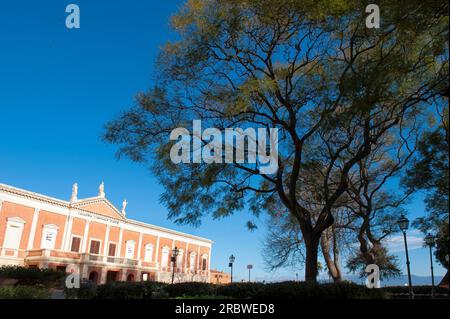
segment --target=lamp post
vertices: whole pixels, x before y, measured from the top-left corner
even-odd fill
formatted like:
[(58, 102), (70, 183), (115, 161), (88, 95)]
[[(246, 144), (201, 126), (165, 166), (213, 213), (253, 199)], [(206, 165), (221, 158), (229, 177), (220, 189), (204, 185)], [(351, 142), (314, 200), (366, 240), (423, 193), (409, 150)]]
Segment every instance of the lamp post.
[(176, 246), (172, 251), (172, 255), (171, 259), (172, 265), (172, 285), (174, 282), (175, 267), (176, 263), (177, 257), (179, 253), (179, 250)]
[(409, 226), (409, 220), (402, 214), (397, 223), (400, 229), (403, 233), (405, 249), (408, 278), (409, 292), (410, 298), (413, 299), (414, 295), (412, 287), (412, 283), (410, 269), (410, 264), (408, 250), (406, 234), (406, 230), (408, 230)]
[(251, 265), (250, 263), (248, 266), (247, 264), (248, 274), (248, 282), (252, 281), (251, 280), (251, 270), (253, 267), (252, 263)]
[(233, 280), (233, 264), (235, 261), (235, 256), (232, 254), (229, 258), (229, 267), (231, 268), (231, 272), (230, 281), (232, 284)]
[(432, 247), (434, 246), (435, 242), (435, 237), (428, 233), (424, 240), (425, 240), (426, 245), (429, 246), (430, 260), (431, 275), (432, 281), (431, 297), (434, 298), (434, 292), (435, 288), (434, 277), (433, 263), (432, 252)]

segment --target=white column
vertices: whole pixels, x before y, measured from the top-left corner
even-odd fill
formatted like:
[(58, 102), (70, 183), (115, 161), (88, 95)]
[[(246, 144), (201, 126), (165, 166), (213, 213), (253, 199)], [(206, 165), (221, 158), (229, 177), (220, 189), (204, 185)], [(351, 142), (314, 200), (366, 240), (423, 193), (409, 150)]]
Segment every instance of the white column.
[(185, 258), (184, 267), (186, 273), (188, 268), (187, 266), (189, 254), (189, 244), (188, 242), (186, 246)]
[(155, 262), (158, 263), (159, 252), (160, 248), (159, 247), (160, 238), (158, 235), (157, 240), (156, 247), (155, 258)]
[(100, 277), (100, 282), (101, 284), (105, 284), (106, 283), (107, 273), (107, 269), (106, 267), (102, 267)]
[(37, 208), (35, 208), (35, 210), (33, 214), (33, 217), (30, 232), (28, 240), (27, 249), (27, 250), (31, 250), (33, 247), (36, 231), (38, 218), (39, 216), (39, 211), (41, 211)]
[(122, 281), (126, 281), (127, 277), (127, 269), (123, 268), (125, 269), (122, 269), (121, 280)]
[(68, 219), (66, 235), (65, 242), (63, 248), (63, 250), (68, 251), (71, 249), (71, 238), (73, 223), (73, 216), (70, 216), (69, 214), (69, 219)]
[(123, 232), (123, 228), (120, 228), (119, 235), (119, 242), (118, 246), (117, 257), (119, 257), (120, 259), (121, 253), (122, 242)]
[(210, 272), (210, 268), (211, 254), (211, 247), (208, 252), (208, 262), (207, 269), (208, 273)]
[(107, 225), (104, 241), (104, 242), (103, 256), (107, 256), (108, 252), (108, 245), (110, 229), (110, 225)]
[(84, 232), (83, 239), (83, 244), (82, 253), (86, 253), (87, 249), (88, 242), (87, 244), (88, 237), (88, 234), (89, 230), (90, 222), (89, 220), (86, 220)]
[(137, 260), (140, 260), (141, 254), (141, 247), (142, 243), (143, 233), (140, 233), (139, 238), (138, 249), (137, 256)]
[(65, 251), (67, 239), (67, 236), (70, 236), (70, 233), (68, 233), (68, 226), (70, 218), (70, 211), (69, 214), (66, 219), (64, 227), (64, 230), (63, 237), (60, 249)]
[(197, 253), (197, 269), (195, 270), (199, 271), (201, 270), (200, 259), (201, 261), (200, 254), (200, 246), (198, 246)]

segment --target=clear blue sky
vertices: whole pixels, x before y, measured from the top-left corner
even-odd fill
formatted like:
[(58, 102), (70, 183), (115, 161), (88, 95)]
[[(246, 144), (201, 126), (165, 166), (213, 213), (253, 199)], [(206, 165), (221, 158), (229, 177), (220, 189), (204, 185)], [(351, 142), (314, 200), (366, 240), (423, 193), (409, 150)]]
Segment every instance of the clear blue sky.
[[(210, 238), (214, 241), (212, 267), (227, 271), (228, 256), (232, 253), (236, 256), (235, 273), (238, 280), (247, 277), (245, 266), (249, 263), (254, 264), (254, 275), (260, 279), (295, 278), (295, 271), (283, 270), (272, 273), (265, 272), (261, 256), (262, 243), (266, 230), (263, 222), (258, 230), (250, 232), (244, 227), (249, 215), (245, 212), (219, 221), (205, 220), (200, 228), (175, 225), (166, 219), (166, 210), (158, 201), (162, 189), (147, 168), (124, 159), (119, 161), (114, 157), (115, 147), (103, 143), (100, 138), (104, 124), (131, 106), (136, 93), (151, 87), (155, 58), (160, 46), (173, 36), (168, 24), (168, 18), (180, 7), (181, 1), (140, 1), (136, 0), (100, 1), (48, 1), (23, 0), (2, 3), (0, 10), (0, 182), (63, 199), (69, 199), (73, 182), (79, 183), (79, 197), (95, 196), (100, 181), (105, 180), (107, 197), (119, 207), (124, 197), (129, 201), (128, 217)], [(411, 249), (412, 273), (419, 275), (429, 275), (429, 259), (425, 248)], [(81, 28), (69, 30), (65, 26), (65, 7), (70, 3), (79, 4), (81, 12)], [(410, 206), (412, 217), (423, 211), (421, 198), (416, 198)], [(403, 251), (398, 251), (400, 262), (404, 265)], [(436, 274), (444, 274), (442, 267), (436, 267)], [(417, 243), (411, 247), (421, 246), (418, 239), (411, 239)]]

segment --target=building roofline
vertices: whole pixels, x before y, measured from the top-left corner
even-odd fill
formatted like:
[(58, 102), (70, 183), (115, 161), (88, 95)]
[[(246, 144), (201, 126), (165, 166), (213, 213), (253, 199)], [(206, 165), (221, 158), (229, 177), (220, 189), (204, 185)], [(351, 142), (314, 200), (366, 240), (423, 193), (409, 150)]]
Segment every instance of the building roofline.
[[(83, 202), (92, 200), (97, 199), (103, 199), (107, 201), (112, 205), (106, 198), (94, 197), (79, 200), (73, 203), (63, 200), (48, 196), (38, 193), (26, 190), (12, 186), (6, 184), (0, 183), (0, 192), (6, 192), (25, 197), (41, 201), (70, 209), (71, 208), (83, 211), (92, 214), (100, 216), (105, 216), (100, 214), (86, 210), (81, 207), (77, 207), (76, 204)], [(116, 218), (108, 216), (111, 219), (146, 228), (164, 232), (189, 238), (212, 244), (213, 242), (212, 240), (202, 237), (185, 233), (167, 228), (162, 227), (128, 218), (124, 216), (123, 219)]]

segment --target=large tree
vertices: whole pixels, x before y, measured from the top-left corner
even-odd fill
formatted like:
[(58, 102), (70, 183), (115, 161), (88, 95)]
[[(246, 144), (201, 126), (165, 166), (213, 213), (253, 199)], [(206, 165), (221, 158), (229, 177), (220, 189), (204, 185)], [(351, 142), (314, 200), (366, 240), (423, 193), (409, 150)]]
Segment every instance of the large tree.
[[(137, 161), (149, 161), (166, 190), (161, 198), (169, 210), (169, 217), (180, 223), (199, 224), (203, 215), (209, 213), (218, 219), (248, 207), (255, 215), (265, 211), (269, 203), (278, 200), (298, 224), (305, 244), (305, 276), (308, 281), (316, 281), (318, 250), (321, 234), (335, 222), (332, 211), (335, 204), (348, 188), (348, 177), (355, 164), (369, 155), (373, 146), (405, 118), (415, 116), (423, 104), (435, 95), (448, 73), (442, 72), (442, 62), (436, 58), (436, 51), (442, 51), (448, 5), (445, 1), (424, 1), (413, 4), (409, 1), (379, 1), (383, 13), (381, 29), (366, 29), (365, 24), (365, 5), (359, 1), (273, 0), (189, 0), (172, 19), (172, 26), (178, 33), (177, 40), (166, 44), (158, 60), (159, 74), (155, 88), (138, 95), (137, 106), (107, 125), (105, 139), (120, 146), (119, 154), (128, 156)], [(278, 169), (275, 174), (262, 173), (260, 162), (224, 164), (220, 156), (212, 163), (173, 164), (169, 156), (171, 146), (170, 133), (176, 127), (190, 128), (192, 120), (202, 120), (203, 127), (224, 128), (279, 128)], [(320, 183), (321, 187), (317, 218), (307, 209), (309, 198), (296, 191), (311, 182), (301, 176), (315, 176), (314, 183)], [(213, 136), (198, 137), (207, 147)]]

